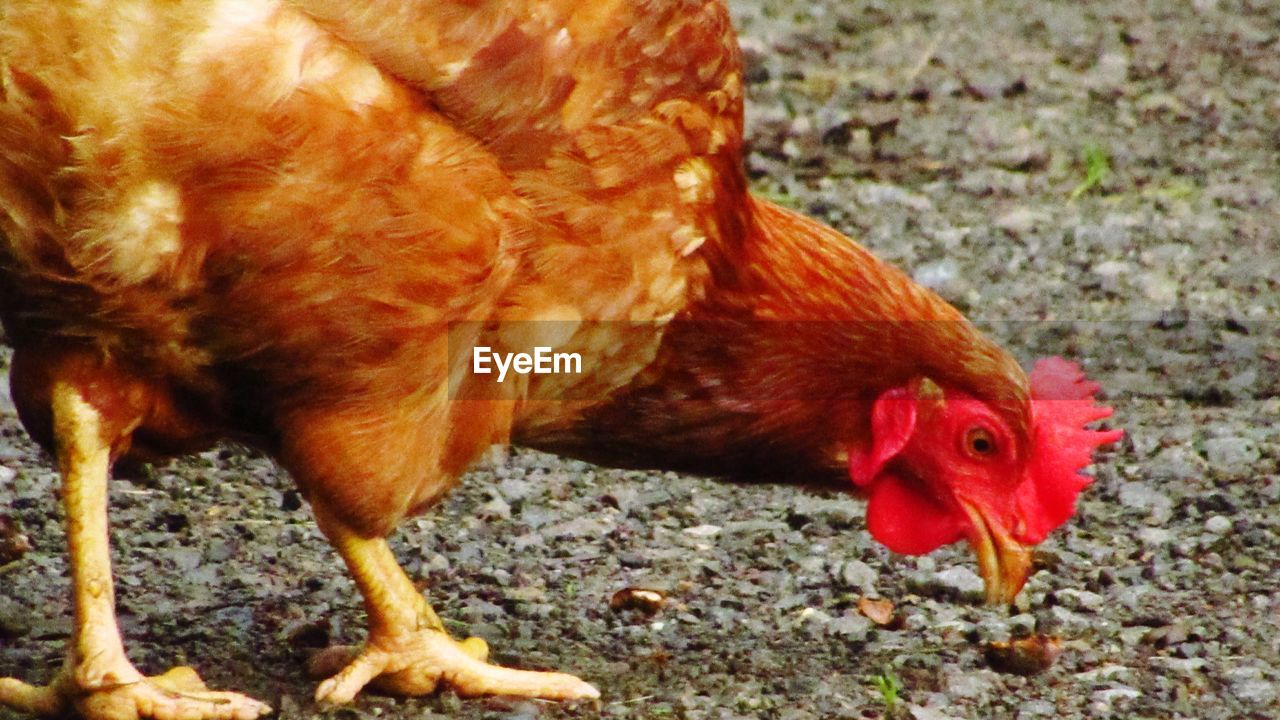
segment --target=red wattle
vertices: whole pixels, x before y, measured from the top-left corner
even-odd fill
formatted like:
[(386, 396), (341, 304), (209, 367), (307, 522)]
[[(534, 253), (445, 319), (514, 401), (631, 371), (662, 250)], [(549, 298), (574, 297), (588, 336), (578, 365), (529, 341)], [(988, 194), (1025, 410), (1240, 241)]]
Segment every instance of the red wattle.
[(894, 552), (915, 555), (927, 553), (943, 545), (955, 542), (963, 538), (965, 529), (964, 522), (952, 510), (937, 503), (921, 488), (892, 473), (882, 473), (871, 489), (867, 510), (868, 529), (874, 538)]

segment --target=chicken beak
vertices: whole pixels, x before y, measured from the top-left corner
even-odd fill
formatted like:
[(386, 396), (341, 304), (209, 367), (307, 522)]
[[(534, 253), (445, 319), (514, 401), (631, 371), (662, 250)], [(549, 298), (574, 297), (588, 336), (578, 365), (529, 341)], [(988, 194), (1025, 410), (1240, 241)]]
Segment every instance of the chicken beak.
[(1032, 566), (1032, 554), (1031, 549), (1016, 542), (1000, 524), (989, 520), (975, 505), (961, 500), (961, 505), (968, 516), (970, 523), (969, 539), (978, 560), (980, 574), (985, 584), (985, 599), (988, 605), (997, 606), (1011, 604), (1029, 577)]

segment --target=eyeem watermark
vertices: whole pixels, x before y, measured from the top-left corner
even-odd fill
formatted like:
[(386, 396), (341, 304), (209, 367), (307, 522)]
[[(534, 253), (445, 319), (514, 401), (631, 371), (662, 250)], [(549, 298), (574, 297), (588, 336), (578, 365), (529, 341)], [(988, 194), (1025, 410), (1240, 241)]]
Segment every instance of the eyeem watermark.
[(475, 346), (473, 350), (473, 374), (492, 374), (496, 366), (498, 383), (503, 382), (509, 370), (521, 375), (538, 374), (582, 374), (582, 359), (580, 353), (553, 352), (552, 347), (538, 346), (533, 349), (533, 353), (495, 353), (489, 346)]

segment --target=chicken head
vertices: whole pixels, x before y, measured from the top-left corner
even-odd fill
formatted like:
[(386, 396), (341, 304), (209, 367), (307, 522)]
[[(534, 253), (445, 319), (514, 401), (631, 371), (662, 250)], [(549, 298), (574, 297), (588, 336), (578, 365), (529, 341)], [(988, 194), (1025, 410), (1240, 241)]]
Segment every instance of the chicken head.
[(1093, 480), (1079, 471), (1091, 463), (1094, 448), (1119, 440), (1122, 430), (1090, 430), (1085, 425), (1112, 415), (1112, 408), (1093, 403), (1098, 386), (1087, 380), (1077, 366), (1058, 357), (1039, 361), (1030, 375), (1032, 424), (1028, 436), (1020, 437), (988, 404), (964, 392), (942, 387), (925, 377), (881, 393), (872, 406), (870, 443), (848, 447), (851, 480), (869, 496), (866, 524), (874, 537), (894, 552), (918, 555), (966, 538), (977, 556), (989, 604), (1011, 603), (1033, 570), (1030, 549), (1075, 513), (1077, 494)]

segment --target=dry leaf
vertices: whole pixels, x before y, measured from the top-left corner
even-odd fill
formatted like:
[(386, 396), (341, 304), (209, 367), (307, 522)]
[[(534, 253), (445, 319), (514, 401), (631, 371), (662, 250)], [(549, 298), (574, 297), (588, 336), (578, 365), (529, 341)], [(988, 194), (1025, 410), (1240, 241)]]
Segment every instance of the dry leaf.
[(609, 604), (613, 611), (636, 610), (651, 615), (659, 611), (665, 603), (666, 595), (658, 590), (632, 587), (628, 587), (616, 592), (612, 597)]
[(887, 599), (874, 600), (863, 596), (858, 602), (858, 609), (863, 615), (879, 626), (887, 626), (895, 623), (895, 610), (893, 602)]
[(999, 672), (1026, 676), (1040, 673), (1050, 668), (1062, 652), (1061, 640), (1054, 636), (1034, 635), (1029, 637), (1009, 642), (993, 642), (988, 644), (985, 654), (986, 659), (991, 668)]

